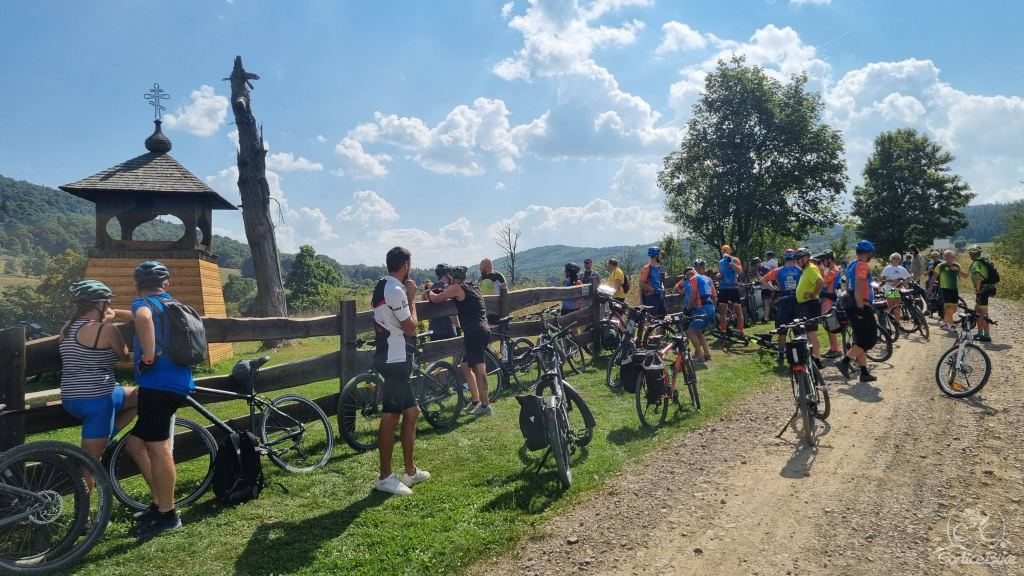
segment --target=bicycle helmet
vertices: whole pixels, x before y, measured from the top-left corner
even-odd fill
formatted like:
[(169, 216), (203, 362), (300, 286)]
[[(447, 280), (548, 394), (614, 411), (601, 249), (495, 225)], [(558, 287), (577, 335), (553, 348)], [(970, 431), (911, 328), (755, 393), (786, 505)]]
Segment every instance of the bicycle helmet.
[(765, 253), (765, 257), (768, 259), (774, 258), (775, 254), (776, 253), (772, 250), (767, 250)]
[(455, 266), (451, 268), (451, 273), (454, 279), (463, 281), (467, 279), (468, 275), (468, 270), (466, 266)]
[(439, 278), (452, 273), (452, 267), (444, 263), (440, 263), (435, 266), (435, 275)]
[(830, 260), (835, 260), (835, 256), (833, 251), (831, 250), (827, 250), (818, 255), (822, 258)]
[(795, 250), (794, 255), (795, 258), (799, 258), (803, 257), (810, 256), (810, 249), (806, 247), (802, 247)]
[(796, 258), (795, 251), (788, 249), (784, 252), (783, 256), (783, 260), (792, 260)]
[(70, 285), (69, 292), (73, 300), (77, 302), (95, 302), (110, 301), (113, 296), (112, 292), (109, 287), (100, 281), (92, 280), (83, 280)]
[(752, 264), (755, 265), (759, 264), (763, 261), (758, 257), (754, 257), (751, 261)]
[(660, 247), (652, 246), (654, 247), (649, 247), (647, 252), (649, 257), (656, 257), (660, 255), (661, 251)]
[(581, 269), (579, 265), (574, 262), (569, 262), (565, 264), (564, 269), (566, 273), (578, 274)]
[(705, 267), (706, 267), (706, 262), (702, 259), (697, 259), (693, 261), (692, 265), (694, 268)]
[(875, 247), (873, 243), (867, 240), (859, 240), (855, 246), (855, 250), (857, 254), (864, 253), (875, 253)]
[(968, 253), (971, 255), (975, 255), (976, 256), (981, 254), (982, 252), (982, 248), (978, 245), (973, 245), (968, 249)]
[(133, 275), (136, 284), (143, 286), (158, 286), (170, 278), (170, 272), (164, 264), (156, 261), (149, 261), (139, 264), (135, 269)]

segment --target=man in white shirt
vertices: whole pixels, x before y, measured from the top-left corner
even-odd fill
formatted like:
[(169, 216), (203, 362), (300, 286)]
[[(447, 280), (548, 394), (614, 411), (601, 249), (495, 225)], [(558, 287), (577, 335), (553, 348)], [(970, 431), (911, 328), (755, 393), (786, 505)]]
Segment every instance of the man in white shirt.
[[(378, 435), (380, 472), (374, 486), (377, 490), (397, 495), (412, 495), (411, 486), (429, 479), (430, 473), (415, 466), (413, 455), (419, 409), (410, 381), (412, 356), (414, 352), (417, 322), (416, 309), (409, 304), (416, 301), (417, 285), (409, 276), (411, 268), (411, 254), (406, 248), (394, 247), (386, 254), (387, 276), (380, 279), (374, 288), (372, 300), (375, 334), (375, 347), (374, 366), (383, 378), (382, 395), (382, 414)], [(400, 436), (404, 459), (404, 472), (400, 478), (392, 472), (392, 458), (395, 431), (400, 419), (402, 424)]]

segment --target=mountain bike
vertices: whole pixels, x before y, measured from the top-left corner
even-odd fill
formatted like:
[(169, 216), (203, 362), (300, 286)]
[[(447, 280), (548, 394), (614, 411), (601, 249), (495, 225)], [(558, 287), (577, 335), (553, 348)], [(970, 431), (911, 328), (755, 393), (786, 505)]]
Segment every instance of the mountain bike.
[(575, 452), (577, 447), (584, 447), (590, 443), (596, 423), (593, 413), (579, 394), (563, 377), (562, 368), (556, 343), (558, 338), (562, 337), (570, 331), (573, 324), (553, 333), (546, 333), (541, 335), (535, 348), (542, 367), (543, 373), (536, 387), (535, 394), (543, 398), (545, 431), (548, 441), (548, 448), (538, 466), (538, 470), (543, 467), (550, 455), (555, 461), (558, 478), (564, 489), (572, 486), (571, 455)]
[(780, 334), (790, 334), (786, 342), (785, 356), (790, 368), (790, 379), (796, 407), (794, 413), (776, 437), (780, 437), (790, 425), (800, 424), (798, 432), (806, 446), (815, 446), (819, 422), (826, 420), (830, 414), (829, 388), (816, 364), (811, 357), (811, 350), (807, 335), (808, 325), (825, 320), (834, 313), (831, 311), (824, 315), (808, 319), (798, 319), (791, 323), (757, 336), (761, 347), (775, 349), (775, 344), (772, 340), (772, 336)]
[[(540, 369), (535, 356), (533, 343), (529, 338), (508, 336), (508, 331), (512, 316), (506, 316), (496, 321), (497, 330), (492, 330), (492, 337), (497, 337), (498, 346), (501, 353), (500, 357), (490, 348), (485, 349), (485, 367), (487, 375), (489, 399), (494, 400), (509, 394), (513, 395), (530, 388), (540, 378)], [(469, 402), (467, 386), (460, 386), (460, 392), (464, 406)], [(464, 362), (464, 355), (459, 355), (453, 363), (457, 366)]]
[[(598, 332), (591, 337), (588, 343), (584, 345), (584, 349), (595, 359), (601, 356), (606, 352), (613, 353), (619, 346), (626, 334), (627, 315), (625, 311), (628, 307), (613, 298), (615, 290), (609, 286), (603, 285), (598, 288), (599, 298), (603, 306), (607, 306), (608, 310), (600, 320)], [(593, 327), (589, 325), (583, 332), (587, 333), (593, 332)]]
[(991, 361), (986, 351), (973, 342), (973, 329), (978, 319), (984, 319), (994, 326), (998, 324), (986, 315), (978, 314), (965, 305), (959, 305), (960, 311), (957, 318), (958, 324), (956, 343), (940, 357), (936, 367), (935, 376), (939, 389), (946, 395), (957, 398), (967, 397), (976, 394), (986, 385), (991, 373)]
[[(635, 406), (641, 423), (645, 428), (656, 429), (663, 425), (667, 418), (670, 402), (674, 403), (678, 410), (682, 410), (677, 385), (677, 377), (682, 373), (690, 398), (691, 404), (694, 410), (700, 410), (701, 406), (697, 384), (697, 374), (690, 355), (689, 339), (685, 334), (686, 326), (697, 316), (681, 313), (669, 314), (653, 323), (681, 324), (680, 334), (668, 338), (666, 344), (658, 334), (648, 338), (648, 350), (634, 353), (633, 362), (643, 368), (637, 372), (637, 382), (635, 388)], [(675, 353), (671, 363), (671, 375), (663, 361), (671, 352)]]
[[(410, 380), (417, 403), (426, 421), (436, 429), (448, 429), (455, 425), (464, 405), (461, 390), (462, 382), (455, 367), (447, 361), (437, 361), (425, 366), (420, 359), (423, 353), (423, 345), (432, 332), (428, 331), (415, 336), (416, 347), (411, 359), (412, 370)], [(383, 392), (384, 378), (373, 368), (354, 377), (344, 386), (338, 399), (337, 416), (339, 429), (346, 443), (354, 449), (361, 452), (377, 449), (380, 420), (383, 413)], [(359, 348), (372, 343), (361, 339), (349, 345)]]
[(767, 321), (764, 314), (763, 297), (763, 288), (758, 282), (742, 283), (744, 294), (742, 301), (744, 305), (744, 314), (745, 318), (749, 319), (746, 324), (751, 325), (762, 322)]
[[(270, 357), (239, 361), (232, 373), (232, 382), (241, 392), (236, 392), (196, 386), (193, 393), (186, 397), (186, 403), (224, 433), (229, 434), (236, 430), (229, 423), (217, 417), (193, 396), (199, 394), (245, 401), (248, 407), (248, 427), (258, 438), (257, 450), (281, 469), (295, 473), (308, 473), (325, 465), (333, 453), (334, 437), (329, 418), (315, 402), (299, 395), (287, 394), (268, 400), (255, 392), (255, 382), (259, 369)], [(198, 500), (209, 488), (213, 480), (213, 463), (218, 448), (212, 434), (204, 427), (192, 421), (175, 417), (175, 434), (171, 439), (177, 475), (175, 507), (185, 506)], [(125, 434), (108, 448), (107, 463), (116, 498), (129, 508), (140, 511), (149, 507), (150, 491), (128, 450), (129, 434)], [(176, 434), (188, 431), (195, 433), (189, 441), (179, 441)]]
[(900, 290), (901, 305), (893, 311), (896, 319), (898, 330), (908, 335), (917, 331), (926, 341), (929, 338), (930, 330), (926, 319), (919, 305), (919, 294), (912, 288)]
[(606, 367), (606, 375), (605, 382), (608, 387), (614, 389), (621, 389), (621, 366), (632, 361), (633, 354), (638, 350), (643, 350), (648, 337), (654, 330), (654, 326), (649, 323), (653, 318), (649, 311), (654, 308), (650, 306), (642, 306), (630, 307), (614, 301), (609, 304), (625, 316), (626, 322), (622, 338), (619, 345), (608, 360)]
[[(892, 334), (885, 328), (878, 325), (877, 332), (878, 335), (876, 344), (870, 350), (866, 351), (866, 357), (874, 362), (880, 363), (888, 361), (891, 357), (894, 351)], [(837, 319), (840, 321), (840, 329), (839, 333), (842, 345), (843, 356), (853, 347), (853, 343), (850, 325), (848, 320), (845, 308), (839, 303), (832, 309), (835, 310)]]
[(880, 331), (886, 332), (893, 343), (898, 342), (900, 334), (899, 324), (894, 314), (889, 310), (887, 301), (883, 298), (876, 298), (872, 304), (876, 318), (876, 322)]
[[(79, 447), (64, 442), (42, 441), (20, 445), (0, 454), (0, 574), (42, 574), (69, 568), (89, 552), (104, 534), (112, 513), (112, 490), (110, 480), (98, 460)], [(8, 416), (23, 414), (24, 410), (5, 411), (6, 406), (0, 403), (0, 423)]]
[(563, 364), (567, 364), (572, 371), (577, 374), (582, 373), (586, 367), (586, 359), (583, 348), (572, 333), (563, 329), (559, 322), (560, 312), (559, 306), (555, 305), (544, 310), (523, 316), (523, 320), (538, 318), (542, 321), (544, 333), (548, 335)]

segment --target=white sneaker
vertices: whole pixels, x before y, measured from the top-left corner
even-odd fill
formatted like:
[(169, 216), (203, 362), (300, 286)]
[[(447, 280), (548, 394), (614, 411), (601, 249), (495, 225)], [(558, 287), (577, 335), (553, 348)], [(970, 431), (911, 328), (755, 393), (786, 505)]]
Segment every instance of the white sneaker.
[(412, 490), (400, 480), (394, 473), (383, 479), (376, 479), (374, 485), (374, 489), (383, 492), (399, 496), (413, 495)]
[(472, 414), (476, 416), (489, 416), (493, 415), (493, 410), (490, 404), (486, 405), (486, 406), (482, 405), (477, 408)]
[(470, 415), (475, 415), (477, 410), (480, 408), (481, 404), (479, 401), (475, 402), (471, 401), (466, 407), (465, 412)]
[(428, 480), (432, 477), (430, 473), (421, 469), (417, 469), (415, 474), (411, 475), (403, 473), (400, 480), (403, 485), (409, 487)]

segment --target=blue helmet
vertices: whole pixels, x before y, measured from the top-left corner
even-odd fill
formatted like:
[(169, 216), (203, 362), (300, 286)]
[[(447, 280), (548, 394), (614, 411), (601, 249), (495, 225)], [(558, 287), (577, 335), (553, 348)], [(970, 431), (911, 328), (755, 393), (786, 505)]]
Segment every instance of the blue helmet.
[(654, 247), (649, 247), (647, 252), (649, 257), (655, 257), (660, 255), (661, 251), (660, 247), (652, 246)]
[(875, 253), (875, 247), (873, 243), (867, 240), (861, 240), (856, 243), (855, 249), (856, 253)]

